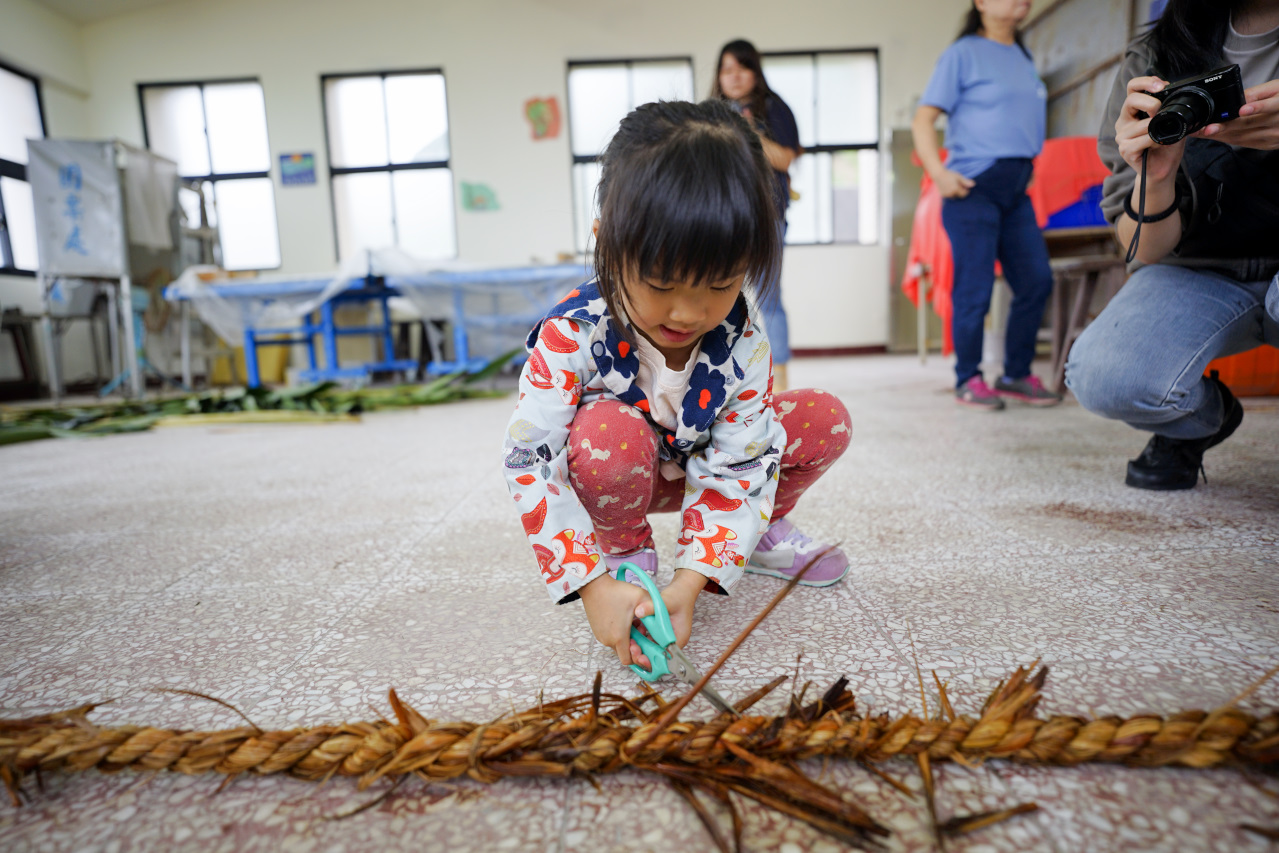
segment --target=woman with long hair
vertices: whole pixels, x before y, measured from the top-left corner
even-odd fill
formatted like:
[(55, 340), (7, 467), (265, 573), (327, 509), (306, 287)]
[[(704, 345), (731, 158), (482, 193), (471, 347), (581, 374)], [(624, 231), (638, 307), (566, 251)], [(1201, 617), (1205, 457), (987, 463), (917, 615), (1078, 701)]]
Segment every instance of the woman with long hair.
[[(1279, 121), (1279, 0), (1169, 0), (1160, 20), (1130, 44), (1112, 89), (1097, 147), (1111, 174), (1104, 183), (1103, 212), (1114, 226), (1118, 242), (1132, 251), (1131, 278), (1072, 347), (1066, 369), (1066, 383), (1086, 409), (1153, 434), (1140, 455), (1127, 464), (1126, 484), (1153, 490), (1191, 489), (1198, 483), (1204, 452), (1228, 438), (1242, 422), (1243, 409), (1223, 381), (1203, 373), (1211, 360), (1266, 344), (1279, 345)], [(1186, 138), (1167, 144), (1156, 144), (1149, 132), (1151, 118), (1164, 106), (1160, 96), (1172, 82), (1213, 72), (1233, 63), (1239, 66), (1245, 98), (1236, 119), (1211, 123)]]
[[(759, 136), (775, 178), (774, 197), (779, 233), (784, 236), (786, 210), (790, 200), (789, 167), (802, 150), (793, 113), (783, 100), (769, 88), (763, 72), (760, 53), (751, 42), (739, 38), (724, 45), (719, 56), (716, 78), (711, 90), (711, 97), (727, 100), (748, 121)], [(775, 390), (782, 391), (788, 388), (787, 365), (790, 358), (788, 319), (781, 301), (779, 264), (777, 272), (778, 279), (765, 288), (760, 308), (773, 348)]]
[[(974, 0), (957, 38), (940, 57), (913, 119), (912, 132), (918, 156), (943, 197), (942, 219), (951, 244), (954, 263), (952, 331), (956, 356), (956, 401), (962, 405), (985, 411), (1003, 410), (1005, 398), (1039, 406), (1059, 404), (1061, 396), (1051, 392), (1031, 372), (1037, 336), (1052, 282), (1047, 252), (1026, 188), (1032, 175), (1032, 159), (1041, 151), (1046, 129), (1046, 90), (1016, 29), (1029, 12), (1030, 0)], [(1003, 375), (990, 387), (980, 371), (985, 319), (992, 298), (995, 260), (999, 260), (1013, 295), (1006, 333)], [(934, 127), (941, 115), (946, 114), (949, 159), (943, 164)]]

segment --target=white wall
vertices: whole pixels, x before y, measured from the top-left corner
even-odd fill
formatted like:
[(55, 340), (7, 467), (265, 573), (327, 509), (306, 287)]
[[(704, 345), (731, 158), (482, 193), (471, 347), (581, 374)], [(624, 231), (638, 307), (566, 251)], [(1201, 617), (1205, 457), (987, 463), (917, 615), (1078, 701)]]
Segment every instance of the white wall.
[[(0, 60), (40, 79), (46, 135), (79, 138), (88, 136), (87, 107), (89, 85), (80, 28), (77, 24), (31, 0), (0, 0)], [(0, 275), (0, 308), (20, 307), (27, 314), (38, 314), (42, 309), (41, 295), (35, 278)], [(64, 340), (63, 365), (68, 375), (76, 379), (93, 368), (87, 328), (70, 328)], [(20, 375), (16, 354), (7, 335), (0, 339), (0, 376), (12, 380)], [(40, 364), (48, 363), (40, 346)]]
[[(0, 0), (0, 60), (40, 79), (47, 136), (83, 137), (87, 132), (87, 105), (89, 85), (79, 27), (68, 19), (30, 0)], [(0, 275), (0, 304), (9, 307), (18, 305), (28, 312), (39, 312), (41, 301), (34, 279)]]
[[(284, 272), (328, 270), (336, 261), (327, 181), (319, 79), (321, 73), (423, 67), (442, 67), (447, 78), (455, 180), (484, 182), (495, 190), (502, 208), (495, 212), (457, 212), (460, 259), (481, 264), (522, 264), (572, 250), (572, 208), (567, 131), (552, 141), (532, 142), (521, 108), (528, 97), (555, 95), (565, 104), (565, 64), (568, 59), (692, 55), (699, 96), (708, 92), (719, 46), (730, 37), (749, 37), (763, 50), (876, 46), (880, 47), (884, 126), (904, 124), (939, 52), (953, 35), (964, 4), (941, 0), (889, 3), (801, 0), (780, 6), (770, 0), (736, 0), (732, 3), (592, 0), (471, 0), (464, 2), (389, 0), (225, 0), (221, 2), (178, 2), (84, 27), (85, 62), (92, 85), (89, 122), (95, 135), (142, 142), (136, 83), (257, 75), (264, 85), (272, 153), (314, 151), (322, 174), (314, 187), (276, 187)], [(888, 247), (815, 247), (788, 249), (783, 288), (792, 315), (792, 345), (812, 347), (879, 345), (888, 340)]]
[[(257, 76), (264, 85), (272, 153), (314, 151), (320, 175), (314, 187), (276, 186), (283, 272), (330, 270), (336, 259), (327, 178), (319, 77), (323, 73), (424, 67), (444, 69), (448, 87), (455, 180), (484, 182), (495, 190), (502, 208), (494, 212), (457, 211), (460, 260), (482, 264), (521, 264), (573, 250), (573, 218), (567, 129), (555, 140), (532, 142), (521, 108), (529, 97), (556, 95), (565, 106), (565, 63), (571, 59), (692, 55), (699, 97), (708, 93), (720, 44), (733, 37), (749, 37), (763, 50), (879, 47), (881, 63), (882, 128), (906, 125), (936, 57), (952, 37), (967, 4), (961, 0), (904, 0), (891, 4), (842, 0), (739, 0), (720, 2), (589, 0), (362, 0), (181, 0), (78, 28), (27, 0), (0, 0), (0, 55), (60, 83), (45, 88), (51, 134), (143, 141), (136, 83)], [(881, 346), (888, 340), (888, 246), (884, 245), (794, 247), (787, 249), (783, 285), (795, 347)], [(77, 114), (75, 95), (50, 95), (65, 86), (88, 89), (87, 110)]]

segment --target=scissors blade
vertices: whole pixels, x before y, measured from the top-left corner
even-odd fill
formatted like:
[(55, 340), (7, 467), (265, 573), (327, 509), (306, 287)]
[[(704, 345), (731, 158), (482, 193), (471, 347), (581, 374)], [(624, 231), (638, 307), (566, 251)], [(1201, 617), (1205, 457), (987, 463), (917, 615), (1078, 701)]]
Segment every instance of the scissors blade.
[[(670, 662), (669, 671), (682, 681), (692, 686), (697, 684), (701, 679), (701, 675), (697, 668), (676, 644), (672, 643), (667, 648), (667, 656)], [(698, 692), (705, 697), (721, 712), (734, 716), (739, 716), (737, 710), (729, 703), (708, 683)]]

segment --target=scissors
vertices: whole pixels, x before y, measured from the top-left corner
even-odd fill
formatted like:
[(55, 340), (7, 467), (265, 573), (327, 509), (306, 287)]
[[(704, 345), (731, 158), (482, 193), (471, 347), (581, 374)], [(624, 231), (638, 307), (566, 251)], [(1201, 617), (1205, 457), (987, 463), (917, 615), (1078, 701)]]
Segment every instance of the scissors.
[[(645, 682), (652, 682), (668, 673), (691, 686), (696, 684), (702, 679), (699, 670), (678, 646), (667, 608), (653, 579), (635, 564), (627, 562), (622, 564), (617, 571), (617, 579), (622, 580), (628, 571), (639, 579), (647, 590), (654, 605), (654, 614), (644, 617), (640, 620), (648, 635), (633, 625), (630, 635), (649, 659), (652, 669), (647, 671), (637, 664), (629, 665)], [(736, 709), (708, 684), (699, 691), (721, 712), (738, 716)]]

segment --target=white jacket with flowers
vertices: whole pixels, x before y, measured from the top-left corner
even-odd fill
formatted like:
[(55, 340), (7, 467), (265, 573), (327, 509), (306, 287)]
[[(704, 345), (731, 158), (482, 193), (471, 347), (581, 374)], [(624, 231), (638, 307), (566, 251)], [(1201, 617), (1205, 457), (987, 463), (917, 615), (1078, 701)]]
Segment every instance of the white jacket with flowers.
[[(786, 434), (773, 409), (771, 349), (764, 331), (752, 322), (744, 299), (740, 298), (726, 319), (703, 337), (674, 433), (648, 419), (658, 436), (660, 457), (678, 462), (686, 474), (681, 533), (674, 567), (694, 570), (708, 577), (707, 590), (727, 594), (737, 582), (770, 518)], [(534, 328), (528, 338), (529, 358), (521, 374), (519, 399), (505, 437), (503, 469), (550, 597), (559, 604), (577, 599), (579, 588), (607, 571), (589, 515), (568, 479), (568, 434), (579, 406), (599, 400), (618, 400), (648, 413), (648, 398), (636, 384), (639, 360), (632, 347), (621, 338), (594, 281), (575, 289)]]

